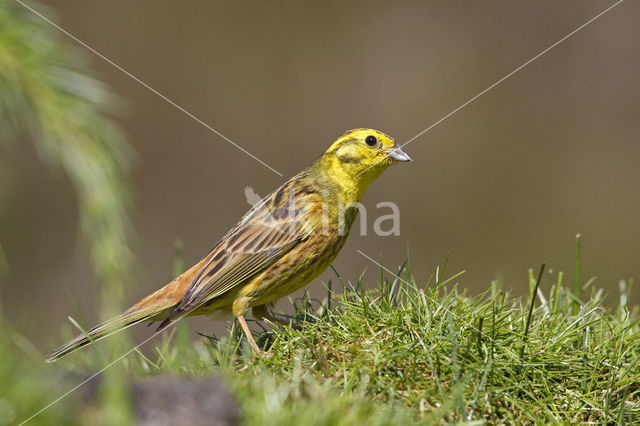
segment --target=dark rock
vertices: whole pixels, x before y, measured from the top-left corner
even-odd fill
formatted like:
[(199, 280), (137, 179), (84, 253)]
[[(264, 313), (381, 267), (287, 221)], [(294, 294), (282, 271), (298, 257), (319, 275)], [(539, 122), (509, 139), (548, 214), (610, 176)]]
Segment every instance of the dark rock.
[(165, 375), (144, 379), (133, 385), (132, 392), (134, 412), (140, 425), (147, 426), (201, 425), (216, 426), (236, 425), (238, 421), (238, 408), (226, 385), (222, 380), (215, 378), (198, 379), (197, 380)]

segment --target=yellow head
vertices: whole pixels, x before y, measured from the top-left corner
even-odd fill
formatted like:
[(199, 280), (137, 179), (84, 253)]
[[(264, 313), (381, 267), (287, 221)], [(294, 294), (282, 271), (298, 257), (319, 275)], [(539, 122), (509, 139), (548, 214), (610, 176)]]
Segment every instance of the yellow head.
[(371, 129), (354, 129), (345, 133), (332, 144), (319, 161), (322, 165), (322, 169), (332, 180), (340, 185), (345, 190), (351, 193), (352, 197), (359, 201), (370, 183), (374, 180), (392, 163), (412, 161), (408, 154), (396, 145), (395, 141), (387, 135), (379, 131)]

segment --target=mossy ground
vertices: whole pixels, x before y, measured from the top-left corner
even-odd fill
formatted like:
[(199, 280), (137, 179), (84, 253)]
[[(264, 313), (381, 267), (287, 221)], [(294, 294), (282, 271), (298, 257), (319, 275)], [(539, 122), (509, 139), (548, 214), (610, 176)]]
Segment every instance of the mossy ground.
[[(484, 294), (472, 298), (459, 290), (457, 274), (444, 280), (440, 270), (428, 280), (417, 281), (405, 267), (398, 274), (367, 289), (364, 282), (349, 283), (340, 279), (327, 286), (327, 297), (320, 301), (304, 299), (293, 302), (297, 310), (295, 320), (301, 329), (277, 326), (261, 333), (257, 322), (252, 325), (273, 356), (254, 358), (237, 327), (231, 324), (228, 335), (220, 339), (206, 336), (194, 344), (188, 337), (191, 332), (184, 321), (157, 341), (154, 357), (136, 352), (112, 367), (132, 380), (148, 375), (166, 373), (191, 377), (220, 376), (226, 380), (239, 404), (243, 424), (314, 425), (392, 424), (482, 422), (495, 423), (634, 423), (640, 420), (640, 328), (637, 314), (620, 303), (604, 303), (603, 293), (590, 282), (580, 290), (584, 297), (576, 298), (575, 290), (562, 286), (562, 275), (542, 274), (537, 292), (535, 275), (529, 274), (530, 298), (513, 297), (494, 282)], [(30, 416), (99, 367), (95, 351), (88, 350), (52, 365), (44, 365), (42, 356), (20, 335), (5, 332), (0, 353), (0, 380), (5, 384), (0, 402), (0, 424), (16, 423)], [(77, 424), (79, 420), (89, 423), (100, 417), (101, 402), (88, 403), (80, 389), (31, 420), (29, 424)]]

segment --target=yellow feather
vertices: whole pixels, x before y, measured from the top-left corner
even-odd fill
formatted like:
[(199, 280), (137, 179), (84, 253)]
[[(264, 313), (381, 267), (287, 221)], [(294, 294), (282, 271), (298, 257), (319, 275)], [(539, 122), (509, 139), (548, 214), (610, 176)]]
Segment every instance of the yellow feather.
[(161, 289), (146, 297), (130, 308), (122, 316), (92, 329), (86, 335), (81, 335), (51, 353), (49, 361), (53, 361), (96, 338), (103, 337), (127, 325), (147, 319), (164, 319), (159, 328), (164, 328), (182, 316), (230, 312), (237, 316), (254, 350), (259, 351), (243, 317), (249, 308), (256, 308), (262, 311), (264, 306), (306, 285), (330, 265), (343, 246), (357, 213), (354, 204), (360, 202), (368, 186), (393, 162), (411, 160), (388, 135), (372, 129), (354, 129), (339, 137), (321, 157), (308, 168), (292, 178), (256, 205), (214, 247), (202, 260)]

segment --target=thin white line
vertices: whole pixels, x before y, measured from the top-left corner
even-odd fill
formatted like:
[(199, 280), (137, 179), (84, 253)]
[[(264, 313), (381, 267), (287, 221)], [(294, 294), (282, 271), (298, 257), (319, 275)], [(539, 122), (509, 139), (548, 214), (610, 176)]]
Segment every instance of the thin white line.
[[(25, 420), (17, 426), (21, 426), (52, 406), (85, 384), (104, 372), (104, 371), (112, 366), (158, 335), (172, 327), (180, 321), (184, 319), (184, 317), (180, 317), (169, 323), (166, 327), (161, 330), (157, 331), (149, 337), (141, 342), (125, 353), (108, 364), (104, 367), (93, 374), (91, 376), (69, 390), (53, 401)], [(207, 300), (204, 300), (193, 309), (195, 310), (207, 302)]]
[(89, 50), (96, 55), (116, 68), (123, 73), (137, 82), (148, 90), (155, 94), (194, 120), (231, 144), (255, 160), (275, 173), (282, 177), (284, 175), (266, 163), (262, 160), (245, 149), (182, 107), (161, 93), (156, 90), (146, 83), (109, 59), (102, 54), (59, 26), (43, 15), (27, 5), (20, 0), (15, 1), (36, 15), (75, 41)]
[[(73, 387), (41, 409), (37, 412), (21, 422), (18, 426), (21, 426), (28, 422), (73, 392), (85, 384), (101, 374), (106, 370), (143, 345), (164, 331), (165, 329), (158, 331), (128, 351), (105, 366), (77, 385)], [(176, 323), (174, 322), (169, 325), (169, 327)]]
[[(277, 174), (282, 176), (282, 174), (232, 141), (222, 134), (139, 79), (101, 54), (74, 36), (19, 0), (15, 0), (20, 4), (98, 56), (109, 63), (128, 76), (184, 113), (221, 137)], [(620, 0), (570, 33), (529, 60), (457, 108), (400, 146), (403, 147), (428, 131), (493, 88), (573, 35), (624, 1)], [(71, 389), (19, 424), (19, 426), (23, 425), (73, 392), (140, 347), (165, 330), (161, 330), (146, 339)], [(360, 254), (396, 277), (396, 274), (389, 270), (361, 251), (355, 250)], [(443, 307), (447, 311), (453, 315), (457, 315), (448, 309)], [(169, 327), (174, 325), (178, 321), (170, 323)], [(407, 282), (398, 277), (402, 282)]]
[(451, 116), (477, 99), (525, 67), (563, 42), (617, 6), (625, 0), (618, 0), (618, 1), (574, 30), (533, 57), (491, 85), (477, 94), (473, 97), (434, 123), (423, 130), (400, 146), (403, 147), (430, 130)]
[[(423, 130), (400, 146), (403, 147), (424, 134), (462, 109), (518, 72), (572, 36), (623, 2), (625, 0), (618, 0), (618, 1), (560, 39), (506, 75), (485, 89), (478, 93), (470, 99), (447, 114)], [(379, 160), (358, 174), (362, 174), (380, 162)]]
[[(21, 426), (52, 406), (88, 382), (104, 372), (104, 371), (112, 366), (155, 337), (159, 334), (172, 327), (180, 321), (184, 319), (184, 317), (179, 317), (171, 322), (163, 329), (155, 332), (155, 333), (122, 355), (111, 362), (101, 369), (93, 374), (91, 376), (69, 390), (53, 401), (25, 420), (17, 426)], [(196, 310), (208, 301), (204, 300), (196, 306), (193, 310)]]
[[(102, 54), (59, 26), (43, 15), (19, 0), (15, 1), (42, 19), (93, 53), (110, 64), (123, 73), (182, 112), (234, 146), (278, 175), (283, 177), (283, 174), (243, 148), (215, 129), (188, 111), (129, 72), (106, 57)], [(96, 372), (86, 379), (63, 394), (31, 416), (20, 423), (20, 426), (28, 422), (85, 384), (101, 374), (106, 370), (143, 345), (164, 331), (164, 329), (155, 333)], [(171, 323), (167, 328), (173, 326), (177, 321)]]

